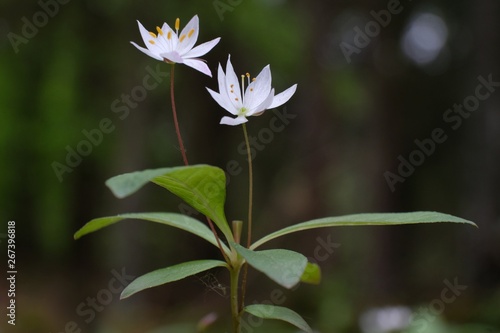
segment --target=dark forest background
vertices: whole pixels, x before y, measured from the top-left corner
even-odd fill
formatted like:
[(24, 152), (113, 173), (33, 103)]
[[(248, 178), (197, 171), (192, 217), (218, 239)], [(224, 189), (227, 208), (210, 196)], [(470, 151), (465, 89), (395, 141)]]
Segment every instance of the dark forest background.
[[(278, 239), (268, 246), (294, 249), (312, 257), (318, 245), (330, 241), (337, 246), (321, 263), (324, 278), (320, 286), (303, 286), (293, 291), (283, 291), (286, 306), (297, 310), (319, 332), (389, 332), (399, 321), (411, 323), (403, 332), (499, 332), (500, 326), (500, 91), (500, 2), (493, 0), (469, 1), (302, 1), (294, 0), (148, 1), (49, 0), (36, 2), (4, 0), (0, 3), (0, 209), (2, 253), (6, 253), (6, 221), (16, 221), (17, 325), (0, 324), (8, 332), (90, 332), (108, 333), (163, 332), (195, 332), (193, 326), (207, 313), (216, 312), (221, 318), (209, 332), (227, 332), (229, 303), (224, 294), (226, 277), (221, 270), (152, 289), (120, 302), (108, 284), (119, 271), (134, 276), (194, 258), (219, 258), (213, 248), (184, 232), (140, 221), (127, 221), (74, 242), (73, 233), (91, 218), (135, 211), (179, 211), (180, 201), (152, 184), (126, 200), (114, 198), (103, 182), (118, 173), (182, 164), (171, 115), (168, 76), (125, 114), (113, 112), (124, 94), (131, 94), (151, 71), (167, 72), (169, 67), (139, 52), (128, 41), (142, 42), (135, 20), (151, 30), (165, 22), (172, 26), (178, 16), (183, 27), (194, 14), (200, 15), (200, 43), (221, 36), (221, 42), (204, 57), (215, 76), (218, 63), (225, 64), (229, 52), (236, 70), (256, 75), (267, 63), (271, 65), (274, 87), (279, 92), (298, 82), (298, 91), (284, 107), (250, 119), (248, 132), (255, 137), (255, 235), (261, 235), (285, 226), (318, 217), (366, 212), (436, 210), (475, 221), (480, 229), (464, 225), (433, 225), (321, 229)], [(225, 112), (211, 98), (205, 88), (217, 89), (217, 81), (180, 64), (176, 68), (176, 102), (190, 162), (211, 164), (226, 169), (229, 161), (236, 161), (242, 170), (229, 179), (226, 207), (228, 219), (245, 219), (247, 196), (247, 173), (241, 128), (218, 125)], [(67, 164), (68, 151), (75, 148), (107, 117), (113, 125), (80, 161), (57, 177), (53, 163)], [(251, 300), (264, 301), (278, 286), (253, 272), (248, 283)], [(401, 161), (412, 157), (419, 165), (390, 186), (386, 177), (398, 175)], [(466, 286), (451, 303), (441, 300), (447, 282)], [(285, 324), (269, 322), (254, 332), (295, 332)], [(281, 131), (272, 131), (271, 122), (278, 114), (289, 114)], [(441, 143), (429, 144), (435, 130), (442, 128)], [(429, 155), (420, 154), (417, 142), (428, 142)], [(474, 111), (455, 112), (456, 105), (465, 103)], [(478, 100), (477, 89), (489, 96)], [(102, 300), (92, 307), (88, 298)]]

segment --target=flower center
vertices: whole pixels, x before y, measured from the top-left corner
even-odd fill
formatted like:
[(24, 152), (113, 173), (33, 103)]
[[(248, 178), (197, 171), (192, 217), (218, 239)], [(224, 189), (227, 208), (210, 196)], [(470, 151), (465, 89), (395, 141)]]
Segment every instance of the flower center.
[(243, 108), (240, 108), (238, 113), (237, 116), (245, 116), (248, 110), (246, 107), (241, 107)]
[[(238, 111), (238, 116), (245, 116), (248, 111), (249, 111), (247, 107), (244, 106), (245, 100), (245, 78), (247, 78), (247, 84), (250, 86), (251, 82), (255, 81), (255, 78), (251, 79), (251, 77), (249, 73), (245, 74), (241, 75), (241, 91), (242, 101), (241, 101), (243, 105)], [(232, 84), (229, 87), (229, 93), (234, 96), (234, 100), (239, 103), (240, 98), (236, 96), (235, 97), (234, 86), (236, 85)], [(253, 92), (255, 90), (251, 87), (248, 92), (249, 93)]]

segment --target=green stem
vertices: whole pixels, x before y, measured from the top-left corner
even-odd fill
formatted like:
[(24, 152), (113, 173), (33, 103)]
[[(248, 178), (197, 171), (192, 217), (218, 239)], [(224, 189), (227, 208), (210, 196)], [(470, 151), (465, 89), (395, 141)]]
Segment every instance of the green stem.
[(246, 125), (244, 122), (242, 126), (243, 128), (244, 134), (247, 151), (247, 155), (249, 174), (249, 181), (248, 214), (248, 220), (247, 241), (247, 247), (249, 248), (251, 244), (252, 230), (252, 218), (253, 196), (253, 172), (252, 163), (251, 150)]
[(177, 117), (177, 116), (174, 93), (174, 74), (175, 64), (171, 64), (171, 98), (173, 117), (176, 133), (183, 160), (185, 166), (189, 165), (187, 157), (182, 138), (180, 131), (179, 124)]
[[(244, 134), (247, 151), (247, 155), (249, 174), (249, 190), (248, 213), (248, 218), (247, 241), (247, 248), (250, 248), (251, 243), (252, 231), (252, 218), (253, 196), (253, 177), (252, 158), (247, 129), (245, 123), (242, 124)], [(244, 265), (242, 283), (241, 298), (240, 311), (242, 311), (244, 307), (244, 303), (246, 291), (247, 277), (248, 269), (248, 265), (246, 262)]]
[(231, 267), (230, 272), (230, 286), (231, 300), (230, 298), (231, 305), (231, 309), (233, 328), (233, 333), (240, 333), (241, 327), (241, 313), (238, 302), (239, 273), (241, 266), (239, 265), (236, 267)]

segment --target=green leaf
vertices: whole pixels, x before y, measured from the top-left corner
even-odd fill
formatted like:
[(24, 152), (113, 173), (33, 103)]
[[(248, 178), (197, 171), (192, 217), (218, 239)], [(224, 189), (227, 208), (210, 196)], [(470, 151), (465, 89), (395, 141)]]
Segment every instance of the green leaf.
[(281, 249), (266, 250), (260, 251), (255, 251), (247, 249), (238, 244), (232, 243), (233, 246), (240, 255), (247, 261), (249, 265), (268, 276), (268, 277), (282, 286), (289, 289), (296, 285), (299, 282), (302, 275), (307, 264), (307, 258), (301, 254), (293, 251)]
[(217, 267), (227, 267), (226, 262), (215, 260), (197, 260), (183, 263), (169, 267), (156, 270), (141, 276), (132, 281), (122, 292), (120, 298), (123, 299), (143, 290), (171, 282), (177, 281), (189, 276), (211, 269)]
[[(85, 235), (126, 219), (137, 219), (160, 223), (187, 231), (206, 240), (217, 247), (217, 242), (211, 230), (203, 223), (193, 218), (184, 215), (172, 213), (130, 213), (115, 216), (98, 218), (90, 221), (74, 234), (74, 238), (77, 239)], [(222, 244), (225, 252), (229, 254), (230, 252), (229, 248), (224, 244)]]
[(289, 323), (306, 332), (311, 333), (313, 332), (305, 320), (298, 314), (294, 311), (288, 308), (271, 305), (259, 304), (245, 306), (244, 310), (248, 313), (260, 318), (267, 319), (272, 319), (281, 320)]
[(148, 170), (124, 174), (109, 179), (106, 184), (118, 198), (122, 198), (131, 194), (138, 190), (148, 182), (152, 182), (165, 188), (185, 201), (194, 208), (214, 221), (214, 222), (224, 234), (228, 240), (233, 240), (232, 233), (225, 217), (224, 208), (226, 193), (225, 187), (226, 183), (226, 179), (224, 171), (219, 168), (207, 165), (194, 165), (183, 167), (165, 168), (154, 170)]
[(179, 167), (170, 168), (151, 169), (140, 171), (123, 174), (108, 179), (105, 183), (112, 192), (117, 198), (123, 198), (128, 196), (134, 193), (148, 183), (154, 178), (162, 175), (167, 173), (176, 171)]
[(226, 219), (224, 211), (224, 205), (226, 196), (226, 192), (225, 188), (226, 182), (225, 172), (219, 168), (206, 165), (198, 165), (200, 166), (183, 167), (173, 172), (156, 177), (151, 181), (167, 189), (178, 196), (183, 199), (194, 208), (213, 220), (230, 241), (233, 239), (232, 234)]
[(305, 283), (317, 285), (321, 282), (321, 271), (320, 267), (316, 264), (308, 262), (303, 274), (302, 275), (300, 279), (300, 281)]
[(342, 226), (355, 226), (378, 225), (401, 225), (408, 224), (431, 223), (445, 222), (458, 223), (466, 223), (477, 227), (475, 223), (461, 218), (446, 214), (437, 212), (419, 211), (420, 212), (398, 213), (369, 213), (349, 215), (334, 217), (329, 217), (317, 219), (293, 225), (277, 231), (266, 236), (255, 242), (249, 249), (254, 249), (271, 240), (288, 234), (304, 230), (327, 227)]

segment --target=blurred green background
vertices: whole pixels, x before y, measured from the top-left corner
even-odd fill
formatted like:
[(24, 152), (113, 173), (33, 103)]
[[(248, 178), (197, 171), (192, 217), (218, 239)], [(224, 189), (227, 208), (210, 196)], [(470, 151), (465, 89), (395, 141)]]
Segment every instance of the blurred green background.
[[(438, 210), (477, 222), (479, 229), (463, 225), (435, 225), (325, 229), (287, 236), (268, 245), (289, 248), (314, 258), (316, 248), (327, 241), (337, 244), (320, 263), (324, 278), (320, 286), (301, 286), (295, 291), (276, 291), (278, 286), (255, 272), (249, 276), (249, 302), (268, 300), (272, 293), (282, 293), (284, 305), (298, 311), (319, 332), (500, 332), (500, 93), (496, 82), (479, 89), (490, 96), (474, 100), (481, 79), (500, 82), (500, 3), (494, 0), (468, 1), (311, 1), (263, 0), (178, 1), (24, 1), (2, 0), (0, 7), (0, 185), (2, 253), (6, 253), (6, 222), (14, 219), (17, 227), (17, 326), (0, 324), (8, 332), (79, 332), (124, 333), (147, 332), (194, 332), (197, 321), (214, 311), (220, 318), (208, 332), (227, 332), (229, 302), (224, 293), (228, 278), (219, 270), (144, 292), (121, 302), (108, 286), (118, 271), (133, 276), (187, 260), (219, 257), (212, 247), (184, 232), (139, 221), (128, 221), (75, 241), (71, 235), (89, 219), (128, 211), (179, 211), (180, 201), (152, 184), (126, 200), (115, 199), (104, 185), (105, 179), (120, 173), (182, 164), (171, 115), (168, 76), (159, 73), (160, 84), (123, 112), (116, 112), (126, 95), (137, 94), (150, 71), (165, 73), (169, 67), (139, 52), (128, 41), (142, 42), (135, 20), (139, 20), (150, 30), (166, 21), (171, 27), (179, 16), (183, 27), (194, 14), (200, 15), (200, 43), (221, 36), (221, 42), (204, 58), (215, 75), (219, 61), (224, 65), (230, 52), (236, 71), (255, 75), (270, 63), (277, 93), (298, 82), (298, 93), (282, 108), (249, 120), (249, 132), (255, 139), (255, 235), (261, 235), (293, 223), (319, 217), (364, 212)], [(247, 175), (241, 128), (217, 125), (224, 112), (210, 97), (205, 88), (217, 89), (217, 81), (181, 64), (176, 67), (176, 101), (190, 163), (209, 163), (227, 170), (228, 161), (242, 168), (228, 180), (227, 219), (246, 219)], [(419, 153), (415, 140), (425, 141), (440, 127), (448, 138), (428, 156)], [(404, 180), (388, 185), (387, 171), (397, 175), (401, 158), (408, 160), (412, 153), (418, 165)], [(84, 147), (85, 134), (99, 128), (104, 118), (113, 124), (93, 145)], [(54, 165), (66, 165), (68, 152), (79, 147), (87, 154), (57, 175)], [(285, 324), (269, 322), (247, 332), (296, 332)], [(451, 302), (443, 302), (447, 282), (465, 286)], [(473, 112), (454, 113), (454, 105), (466, 102)], [(278, 132), (270, 125), (286, 113), (288, 118)]]

